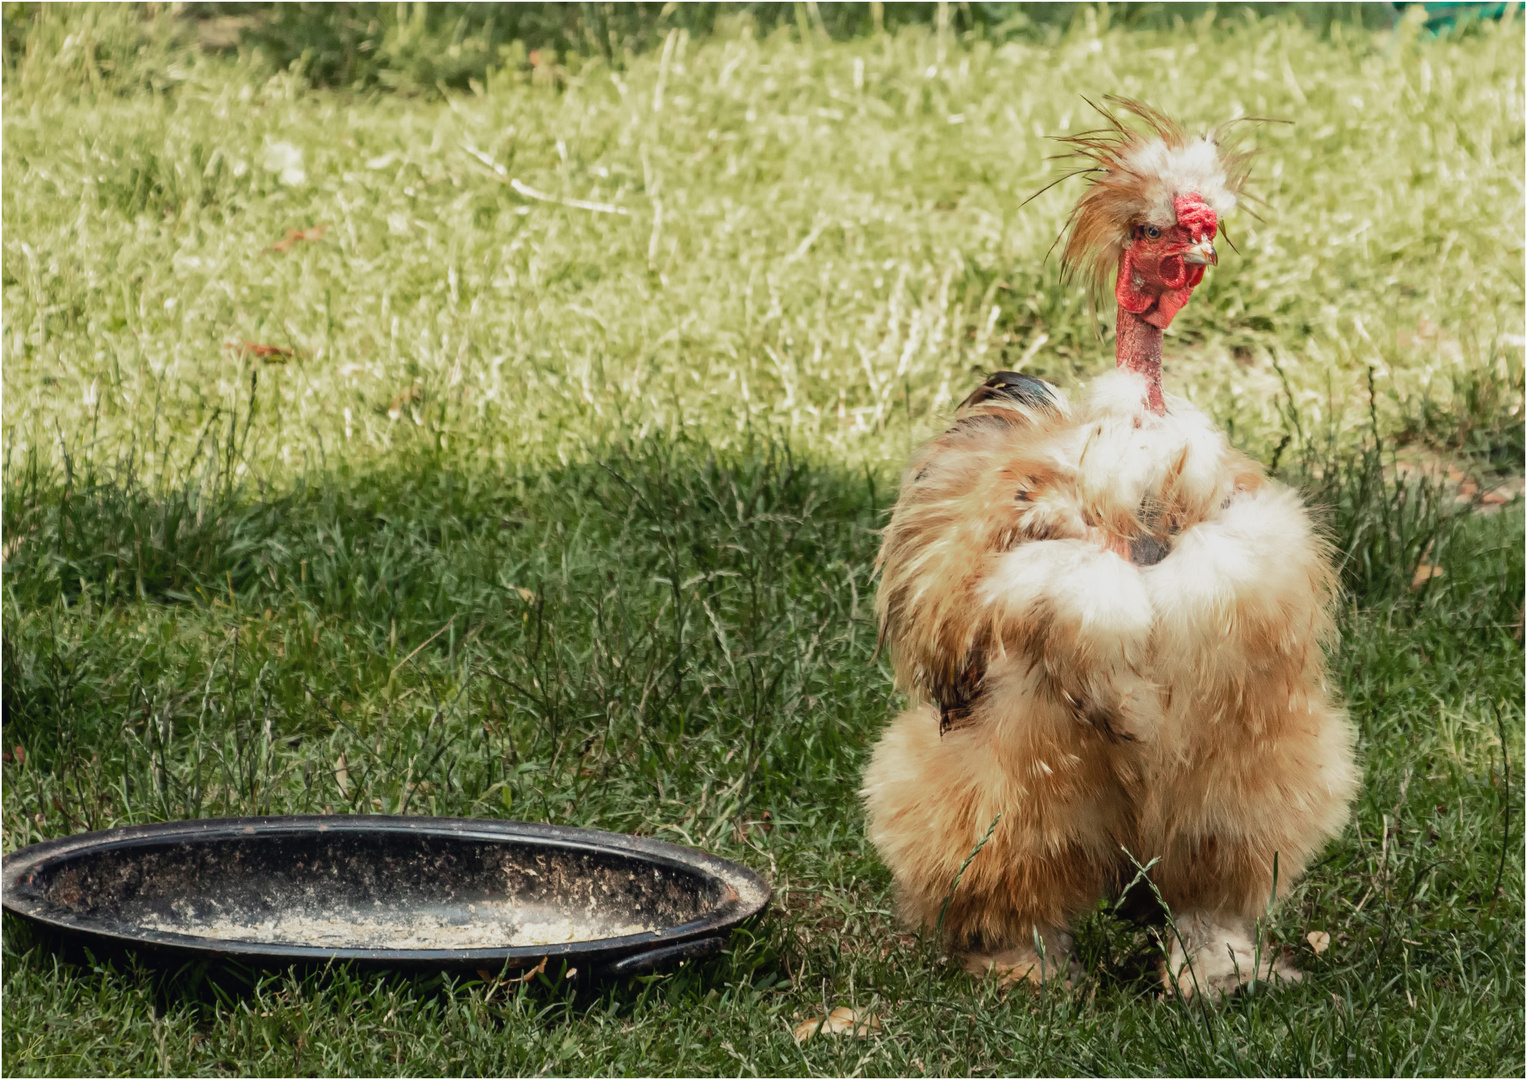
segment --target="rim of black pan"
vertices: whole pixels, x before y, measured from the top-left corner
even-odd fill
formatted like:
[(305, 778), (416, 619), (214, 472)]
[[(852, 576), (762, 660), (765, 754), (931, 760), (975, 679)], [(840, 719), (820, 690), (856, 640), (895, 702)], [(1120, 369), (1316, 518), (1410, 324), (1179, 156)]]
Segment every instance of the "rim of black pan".
[[(511, 961), (595, 957), (603, 959), (723, 935), (766, 908), (773, 891), (767, 882), (750, 868), (697, 849), (650, 838), (584, 828), (492, 819), (343, 814), (270, 816), (170, 821), (84, 833), (37, 843), (4, 856), (0, 864), (3, 909), (66, 934), (99, 938), (127, 946), (148, 946), (201, 956), (298, 961), (348, 960), (410, 964), (469, 964), (485, 968)], [(30, 886), (35, 874), (82, 854), (154, 846), (181, 838), (194, 841), (234, 840), (253, 835), (318, 834), (333, 832), (408, 833), (484, 841), (517, 841), (566, 850), (624, 854), (650, 864), (715, 879), (729, 888), (729, 895), (704, 915), (673, 927), (627, 935), (554, 944), (468, 948), (377, 948), (337, 947), (218, 938), (119, 925), (62, 914)]]

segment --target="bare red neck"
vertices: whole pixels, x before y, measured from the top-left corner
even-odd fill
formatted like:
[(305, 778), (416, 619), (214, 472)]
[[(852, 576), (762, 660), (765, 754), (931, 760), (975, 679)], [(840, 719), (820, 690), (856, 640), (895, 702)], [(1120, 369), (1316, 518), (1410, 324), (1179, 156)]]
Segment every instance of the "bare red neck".
[(1211, 241), (1217, 230), (1217, 216), (1195, 193), (1175, 197), (1176, 224), (1166, 228), (1147, 224), (1136, 227), (1133, 237), (1121, 250), (1115, 292), (1118, 308), (1116, 343), (1118, 367), (1144, 377), (1147, 383), (1145, 403), (1152, 413), (1164, 415), (1161, 368), (1163, 333), (1203, 279), (1206, 265), (1218, 263)]
[(1161, 367), (1163, 331), (1121, 305), (1118, 310), (1116, 329), (1117, 368), (1143, 376), (1147, 383), (1146, 403), (1151, 411), (1159, 415), (1164, 414)]

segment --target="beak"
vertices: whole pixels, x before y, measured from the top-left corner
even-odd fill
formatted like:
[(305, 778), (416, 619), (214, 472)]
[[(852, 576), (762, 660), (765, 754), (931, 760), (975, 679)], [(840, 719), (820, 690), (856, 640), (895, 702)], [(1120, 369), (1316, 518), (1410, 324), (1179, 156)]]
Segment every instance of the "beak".
[(1218, 265), (1217, 253), (1211, 239), (1205, 238), (1182, 253), (1182, 257), (1186, 263), (1197, 265)]

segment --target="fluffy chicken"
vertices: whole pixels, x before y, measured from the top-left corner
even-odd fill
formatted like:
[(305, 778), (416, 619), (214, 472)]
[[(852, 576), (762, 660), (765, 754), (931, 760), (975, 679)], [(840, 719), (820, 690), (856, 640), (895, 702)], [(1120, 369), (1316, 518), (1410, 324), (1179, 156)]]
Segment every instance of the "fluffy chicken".
[(1218, 995), (1260, 978), (1298, 979), (1299, 972), (1256, 942), (1255, 921), (1343, 826), (1359, 782), (1350, 723), (1327, 689), (1325, 662), (1335, 581), (1329, 552), (1297, 496), (1236, 450), (1200, 411), (1161, 389), (1161, 336), (1217, 257), (1213, 240), (1247, 180), (1250, 156), (1233, 148), (1229, 126), (1194, 137), (1151, 107), (1114, 98), (1104, 128), (1064, 139), (1092, 182), (1071, 215), (1062, 268), (1104, 292), (1115, 269), (1117, 370), (1095, 379), (1077, 404), (1040, 379), (1002, 371), (964, 401), (949, 429), (918, 451), (907, 470), (879, 555), (878, 613), (900, 686), (912, 700), (878, 742), (862, 784), (870, 838), (893, 873), (903, 917), (942, 934), (971, 970), (1014, 980), (1065, 976), (1074, 920), (1132, 883), (1143, 865), (1173, 924), (1162, 975), (1169, 991)]

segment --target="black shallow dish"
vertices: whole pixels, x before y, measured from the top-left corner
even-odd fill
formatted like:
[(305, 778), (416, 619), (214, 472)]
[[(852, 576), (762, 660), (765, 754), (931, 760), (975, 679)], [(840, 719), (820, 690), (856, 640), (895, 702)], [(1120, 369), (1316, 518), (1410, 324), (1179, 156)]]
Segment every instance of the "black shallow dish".
[(339, 959), (387, 966), (500, 970), (535, 965), (543, 957), (607, 975), (628, 975), (720, 950), (731, 928), (765, 908), (771, 889), (755, 872), (706, 853), (650, 839), (583, 829), (493, 820), (371, 816), (293, 816), (172, 822), (89, 833), (33, 845), (4, 857), (0, 872), (4, 908), (55, 932), (173, 958), (226, 958), (264, 967)]

